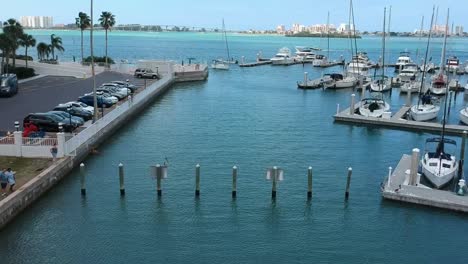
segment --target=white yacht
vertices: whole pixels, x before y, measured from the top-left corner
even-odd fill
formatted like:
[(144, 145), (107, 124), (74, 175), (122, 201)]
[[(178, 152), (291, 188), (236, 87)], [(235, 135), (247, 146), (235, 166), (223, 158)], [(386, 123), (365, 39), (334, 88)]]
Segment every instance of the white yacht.
[(353, 76), (359, 79), (360, 76), (367, 76), (368, 74), (369, 66), (367, 63), (356, 60), (353, 60), (347, 64), (346, 72), (348, 75), (349, 76)]
[(349, 76), (345, 77), (341, 74), (335, 74), (329, 74), (330, 79), (323, 83), (324, 87), (328, 89), (334, 89), (351, 88), (356, 86), (358, 82), (357, 78), (353, 76)]
[(211, 63), (211, 67), (212, 69), (225, 70), (229, 70), (229, 63), (227, 63), (221, 59), (216, 59), (218, 60), (213, 60), (212, 65)]
[(382, 99), (368, 98), (365, 99), (361, 100), (359, 108), (359, 114), (366, 117), (373, 117), (380, 118), (385, 113), (383, 112), (387, 112), (391, 109), (390, 108), (389, 104)]
[(433, 77), (431, 83), (430, 91), (432, 94), (439, 95), (445, 95), (447, 92), (447, 87), (448, 85), (447, 80), (447, 76), (442, 73), (439, 73), (439, 74)]
[(295, 59), (298, 61), (307, 62), (313, 62), (313, 61), (315, 58), (315, 51), (319, 50), (320, 49), (310, 47), (302, 46), (297, 46), (295, 47), (296, 51), (295, 53), (296, 55)]
[[(420, 91), (422, 82), (418, 81), (412, 81), (410, 82), (405, 82), (400, 88), (400, 93), (406, 93), (408, 92), (413, 93), (417, 93)], [(427, 86), (423, 86), (425, 87), (422, 87), (421, 93), (426, 93), (428, 89)]]
[(459, 116), (460, 118), (460, 120), (463, 124), (468, 125), (468, 107), (464, 107), (460, 112)]
[(448, 72), (457, 72), (460, 66), (460, 63), (458, 58), (454, 56), (450, 57), (449, 57), (446, 62), (446, 68)]
[(317, 54), (316, 56), (315, 54), (315, 59), (313, 61), (313, 66), (316, 67), (321, 67), (328, 64), (328, 59), (327, 57), (323, 55)]
[(410, 110), (410, 116), (413, 120), (418, 121), (428, 121), (437, 118), (438, 114), (440, 110), (440, 106), (436, 104), (434, 100), (430, 95), (426, 94), (422, 96), (421, 97), (421, 102), (418, 102), (418, 104), (411, 107)]
[[(445, 151), (445, 145), (448, 144), (456, 146), (456, 142), (453, 140), (445, 138), (442, 134), (442, 138), (430, 138), (426, 140), (426, 150), (424, 155), (421, 161), (422, 172), (425, 177), (437, 188), (441, 188), (447, 184), (457, 175), (458, 169), (458, 163), (455, 156), (450, 154)], [(428, 143), (436, 143), (437, 145), (435, 151), (428, 151), (427, 148)]]
[(376, 92), (382, 92), (392, 90), (391, 81), (387, 76), (382, 77), (384, 78), (380, 78), (373, 80), (370, 86), (371, 91)]
[(272, 62), (272, 65), (290, 65), (294, 63), (294, 58), (291, 57), (291, 53), (289, 49), (285, 47), (281, 48), (275, 56), (269, 60)]
[(397, 77), (402, 83), (408, 82), (416, 80), (417, 76), (419, 72), (419, 68), (416, 64), (412, 63), (408, 63), (410, 64), (406, 64), (403, 68), (399, 73)]
[(406, 51), (404, 52), (400, 52), (400, 56), (399, 56), (395, 65), (397, 71), (398, 70), (402, 69), (408, 64), (413, 64), (413, 62), (409, 55), (410, 53)]

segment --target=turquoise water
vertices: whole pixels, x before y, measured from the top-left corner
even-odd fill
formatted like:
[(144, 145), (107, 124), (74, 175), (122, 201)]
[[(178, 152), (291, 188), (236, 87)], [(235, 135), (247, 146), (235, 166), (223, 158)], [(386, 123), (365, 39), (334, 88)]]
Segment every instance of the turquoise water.
[[(304, 70), (317, 77), (322, 73), (310, 66), (295, 65), (288, 67), (273, 67), (239, 68), (233, 65), (228, 72), (211, 72), (208, 82), (178, 84), (99, 148), (100, 154), (86, 159), (88, 196), (81, 199), (79, 176), (76, 170), (0, 232), (0, 256), (3, 263), (303, 263), (439, 263), (444, 262), (465, 263), (468, 227), (466, 215), (429, 208), (382, 201), (379, 187), (390, 166), (395, 167), (402, 154), (409, 153), (413, 147), (424, 148), (424, 141), (430, 134), (334, 124), (332, 117), (336, 110), (336, 103), (347, 107), (352, 90), (330, 91), (302, 91), (296, 89), (296, 81), (301, 80)], [(192, 56), (207, 60), (224, 54), (221, 40), (214, 34), (127, 33), (111, 32), (111, 56), (118, 58), (153, 58), (160, 55), (177, 60)], [(281, 46), (320, 45), (320, 40), (238, 35), (230, 37), (233, 56), (245, 55), (253, 59), (259, 50), (269, 57)], [(155, 182), (149, 175), (149, 166), (162, 161), (169, 159), (169, 178), (163, 181), (163, 196), (161, 200), (156, 199)], [(286, 179), (278, 185), (278, 199), (273, 204), (270, 198), (271, 182), (265, 181), (265, 169), (275, 165), (283, 167)], [(117, 167), (119, 161), (126, 165), (126, 197), (119, 197)], [(80, 48), (76, 32), (66, 32), (63, 36), (67, 52), (62, 56), (70, 58), (69, 50)], [(314, 167), (314, 196), (311, 202), (306, 201), (307, 166)], [(234, 164), (239, 167), (238, 197), (234, 202), (231, 198), (231, 168)], [(198, 162), (201, 166), (201, 198), (194, 199), (194, 167)], [(378, 57), (380, 39), (370, 38), (359, 41), (369, 52)], [(417, 46), (417, 39), (394, 39), (394, 52)], [(394, 112), (406, 99), (395, 90), (387, 98)], [(347, 167), (353, 166), (350, 200), (344, 201)], [(452, 46), (457, 55), (466, 59), (466, 40), (457, 39)], [(457, 111), (466, 103), (460, 94), (451, 116), (451, 122), (457, 122)], [(338, 40), (336, 46), (345, 46), (345, 40)], [(336, 54), (346, 52), (337, 48)]]

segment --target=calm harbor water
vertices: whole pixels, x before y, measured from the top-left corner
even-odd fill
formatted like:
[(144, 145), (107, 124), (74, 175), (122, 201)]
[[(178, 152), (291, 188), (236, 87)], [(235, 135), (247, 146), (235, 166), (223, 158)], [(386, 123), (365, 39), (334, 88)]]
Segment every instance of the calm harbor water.
[[(76, 170), (0, 232), (0, 259), (5, 263), (270, 263), (370, 263), (464, 263), (466, 256), (468, 217), (458, 213), (383, 201), (378, 188), (390, 166), (395, 167), (403, 153), (409, 153), (413, 147), (424, 148), (424, 141), (430, 134), (334, 124), (332, 119), (337, 103), (347, 107), (352, 90), (330, 91), (297, 91), (296, 84), (306, 70), (314, 77), (322, 73), (310, 66), (295, 65), (288, 67), (272, 67), (240, 68), (233, 66), (226, 72), (211, 71), (208, 82), (178, 84), (100, 147), (100, 154), (86, 159), (88, 195), (83, 199), (80, 195), (79, 176)], [(128, 33), (112, 32), (110, 39), (110, 56), (118, 59), (163, 58), (181, 60), (192, 56), (204, 61), (224, 55), (221, 37), (215, 34)], [(266, 57), (273, 56), (279, 47), (301, 45), (326, 46), (326, 40), (234, 35), (229, 38), (233, 56), (237, 58), (243, 55), (252, 60), (260, 49)], [(155, 182), (149, 175), (149, 165), (163, 162), (166, 157), (169, 161), (169, 178), (163, 181), (163, 196), (161, 200), (156, 199)], [(271, 183), (265, 180), (265, 168), (276, 165), (283, 167), (286, 179), (279, 184), (277, 201), (273, 204), (270, 198)], [(67, 50), (63, 59), (79, 58), (79, 32), (60, 32)], [(406, 48), (413, 50), (420, 44), (417, 39), (391, 39), (391, 61), (395, 61), (398, 52)], [(380, 55), (380, 38), (359, 39), (359, 45), (375, 59)], [(119, 197), (117, 167), (119, 161), (126, 165), (126, 198)], [(463, 60), (468, 59), (466, 40), (454, 39), (448, 47)], [(309, 204), (306, 200), (307, 166), (314, 167), (314, 198)], [(234, 164), (239, 167), (237, 201), (231, 201), (231, 168)], [(201, 164), (201, 198), (194, 200), (194, 165)], [(395, 112), (406, 100), (395, 90), (385, 96)], [(344, 203), (344, 190), (348, 165), (353, 167), (350, 200)], [(333, 56), (346, 55), (347, 40), (332, 40)], [(460, 93), (450, 116), (450, 122), (457, 123), (457, 113), (466, 102)], [(49, 32), (33, 32), (40, 38), (46, 39)], [(433, 50), (434, 61), (439, 55), (439, 46)]]

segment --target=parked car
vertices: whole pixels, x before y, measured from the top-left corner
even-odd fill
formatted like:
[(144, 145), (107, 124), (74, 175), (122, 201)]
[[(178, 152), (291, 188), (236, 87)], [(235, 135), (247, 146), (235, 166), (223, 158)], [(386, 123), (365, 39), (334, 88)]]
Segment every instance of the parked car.
[(84, 119), (80, 117), (74, 116), (64, 111), (49, 111), (45, 113), (48, 113), (53, 114), (61, 117), (64, 119), (68, 120), (69, 123), (71, 119), (71, 123), (77, 126), (77, 127), (83, 125), (84, 123)]
[(105, 83), (100, 86), (102, 87), (110, 87), (114, 89), (118, 90), (123, 94), (127, 95), (133, 92), (132, 91), (132, 90), (122, 85), (121, 85), (114, 83)]
[(3, 74), (1, 75), (0, 76), (0, 95), (3, 96), (11, 96), (18, 93), (18, 80), (16, 74)]
[[(106, 98), (107, 98), (111, 101), (111, 105), (112, 105), (118, 102), (119, 101), (117, 97), (113, 96), (108, 93), (98, 92), (96, 92), (96, 95), (99, 96)], [(84, 95), (91, 95), (92, 97), (93, 93), (89, 93)]]
[(153, 71), (153, 70), (145, 68), (139, 68), (135, 70), (134, 76), (138, 78), (145, 78), (160, 79), (159, 73)]
[[(112, 99), (99, 95), (97, 95), (97, 105), (99, 108), (104, 107), (111, 107), (114, 103)], [(94, 98), (93, 94), (90, 94), (86, 95), (79, 97), (78, 101), (84, 103), (89, 106), (93, 106), (94, 104)]]
[(62, 126), (65, 132), (72, 132), (76, 127), (76, 125), (71, 124), (68, 122), (64, 122), (63, 118), (53, 114), (49, 113), (32, 113), (25, 117), (23, 121), (23, 126), (26, 124), (31, 123), (38, 127), (41, 130), (48, 132), (59, 132), (59, 123), (62, 123)]
[(89, 111), (92, 115), (94, 112), (94, 108), (93, 106), (89, 106), (86, 104), (82, 102), (74, 101), (70, 102), (64, 103), (62, 104), (60, 104), (56, 107), (68, 107), (70, 106), (78, 108)]
[(101, 92), (106, 93), (117, 98), (119, 100), (125, 99), (124, 98), (128, 95), (125, 93), (123, 93), (119, 90), (112, 87), (98, 87), (96, 90), (97, 92)]
[(63, 111), (69, 113), (74, 116), (76, 116), (82, 118), (86, 121), (92, 119), (93, 115), (93, 113), (92, 112), (81, 107), (70, 106), (68, 106), (62, 105), (63, 106), (58, 105), (60, 106), (57, 106), (52, 110), (57, 111)]
[(120, 85), (129, 89), (133, 92), (132, 93), (136, 91), (138, 88), (138, 87), (132, 84), (127, 81), (113, 81), (110, 83), (114, 83)]

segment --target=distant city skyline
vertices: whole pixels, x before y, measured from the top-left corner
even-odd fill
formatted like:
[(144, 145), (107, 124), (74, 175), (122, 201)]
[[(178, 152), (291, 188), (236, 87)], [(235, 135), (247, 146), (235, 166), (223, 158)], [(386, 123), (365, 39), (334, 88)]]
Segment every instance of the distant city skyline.
[[(320, 2), (297, 0), (289, 6), (285, 6), (284, 1), (272, 0), (262, 0), (252, 1), (240, 0), (229, 2), (213, 0), (196, 1), (180, 0), (176, 2), (170, 1), (156, 2), (148, 0), (138, 0), (130, 2), (109, 1), (94, 1), (94, 22), (96, 23), (101, 11), (109, 11), (116, 15), (117, 24), (172, 25), (195, 27), (216, 28), (221, 28), (221, 19), (225, 18), (227, 30), (275, 30), (279, 24), (289, 27), (294, 24), (300, 24), (308, 26), (319, 24), (326, 24), (327, 16), (327, 11), (330, 11), (330, 24), (336, 25), (349, 24), (349, 0), (332, 0)], [(432, 12), (432, 4), (439, 4), (438, 25), (445, 23), (447, 8), (450, 8), (450, 27), (453, 21), (456, 26), (468, 27), (468, 20), (464, 14), (468, 4), (467, 0), (448, 0), (430, 3), (426, 0), (414, 0), (410, 1), (396, 0), (353, 0), (354, 6), (356, 28), (362, 31), (377, 31), (381, 30), (383, 15), (383, 7), (392, 5), (392, 15), (391, 30), (412, 32), (420, 28), (421, 18), (424, 14), (425, 20), (425, 30), (429, 25)], [(11, 17), (19, 20), (23, 16), (51, 16), (56, 24), (72, 24), (79, 11), (90, 13), (90, 1), (68, 2), (66, 8), (60, 9), (64, 1), (54, 0), (47, 0), (41, 1), (25, 0), (20, 3), (16, 1), (10, 1), (3, 4), (2, 9), (10, 11), (1, 15), (0, 20), (5, 21)]]

